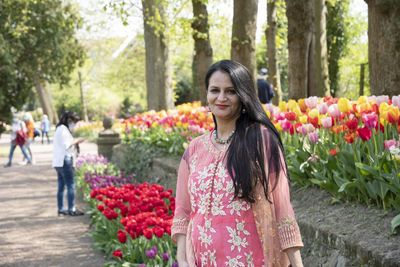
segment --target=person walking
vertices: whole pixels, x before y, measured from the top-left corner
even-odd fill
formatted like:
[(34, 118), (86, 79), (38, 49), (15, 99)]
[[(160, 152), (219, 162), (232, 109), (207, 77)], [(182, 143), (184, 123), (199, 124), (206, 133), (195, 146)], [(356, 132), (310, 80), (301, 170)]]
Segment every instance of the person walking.
[[(34, 129), (35, 131), (34, 122), (31, 113), (27, 112), (24, 116), (24, 121), (26, 126), (27, 132), (26, 130), (27, 135), (27, 139), (25, 145), (25, 147), (31, 159), (32, 163), (34, 163), (34, 159), (32, 151), (30, 146), (34, 139)], [(24, 163), (28, 160), (27, 159), (25, 156), (23, 161)]]
[[(58, 207), (58, 216), (64, 215), (79, 216), (84, 214), (83, 212), (75, 208), (75, 191), (74, 168), (73, 164), (74, 160), (75, 148), (77, 144), (81, 143), (86, 140), (82, 138), (73, 139), (72, 132), (79, 117), (73, 112), (65, 111), (56, 127), (53, 140), (53, 157), (52, 166), (56, 169), (58, 181), (57, 199)], [(65, 187), (67, 188), (68, 210), (65, 209), (64, 202), (64, 195)]]
[(50, 122), (46, 114), (44, 114), (41, 123), (42, 140), (41, 142), (43, 145), (44, 141), (44, 135), (46, 135), (48, 144), (50, 144), (49, 134), (50, 130)]
[(179, 266), (284, 266), (303, 267), (299, 248), (303, 246), (300, 233), (290, 201), (289, 186), (289, 174), (280, 135), (268, 117), (258, 99), (250, 72), (242, 64), (229, 60), (222, 60), (212, 65), (206, 76), (207, 101), (215, 123), (215, 129), (211, 132), (195, 138), (189, 145), (183, 155), (178, 172), (175, 207), (171, 236), (173, 241), (177, 243), (177, 257)]
[(24, 156), (27, 160), (27, 164), (30, 165), (31, 163), (31, 159), (26, 150), (25, 145), (27, 137), (26, 136), (26, 128), (25, 123), (19, 120), (18, 116), (14, 113), (11, 129), (12, 127), (11, 140), (11, 145), (9, 155), (9, 159), (8, 163), (3, 167), (11, 167), (12, 165), (12, 161), (14, 152), (16, 147), (19, 146)]
[(276, 95), (275, 94), (270, 83), (267, 82), (266, 79), (268, 72), (269, 71), (265, 68), (261, 68), (257, 78), (258, 96), (261, 103), (264, 104), (270, 103), (272, 98)]

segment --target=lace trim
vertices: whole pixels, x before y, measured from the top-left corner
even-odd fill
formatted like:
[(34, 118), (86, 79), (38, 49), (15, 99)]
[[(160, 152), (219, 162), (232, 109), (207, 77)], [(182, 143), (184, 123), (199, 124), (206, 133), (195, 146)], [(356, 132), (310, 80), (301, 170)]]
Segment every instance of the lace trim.
[(279, 223), (278, 224), (278, 234), (282, 250), (284, 250), (287, 248), (298, 246), (301, 247), (303, 246), (301, 239), (300, 231), (296, 221), (295, 218), (291, 217), (286, 217)]
[(176, 243), (176, 234), (186, 234), (187, 232), (189, 221), (188, 219), (184, 218), (175, 218), (174, 217), (173, 222), (171, 229), (171, 237), (173, 242)]
[(176, 227), (187, 227), (189, 223), (189, 220), (185, 218), (174, 218), (173, 221), (173, 226)]

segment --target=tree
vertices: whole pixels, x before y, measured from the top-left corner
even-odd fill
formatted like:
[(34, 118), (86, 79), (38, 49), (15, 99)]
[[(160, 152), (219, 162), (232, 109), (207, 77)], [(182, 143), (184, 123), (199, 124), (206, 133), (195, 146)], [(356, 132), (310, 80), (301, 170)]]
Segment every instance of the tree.
[(153, 109), (158, 110), (165, 109), (169, 109), (174, 106), (173, 97), (173, 93), (171, 83), (171, 76), (169, 62), (168, 44), (164, 33), (167, 24), (163, 4), (161, 0), (142, 0), (142, 6), (144, 26), (144, 32), (146, 52), (146, 77), (147, 97), (148, 109)]
[(231, 59), (239, 62), (248, 68), (250, 72), (255, 79), (256, 75), (256, 67), (255, 44), (256, 28), (257, 16), (258, 0), (234, 0), (234, 9), (232, 29), (231, 50)]
[(213, 52), (210, 41), (209, 31), (208, 16), (207, 7), (203, 0), (192, 0), (193, 12), (193, 20), (192, 24), (193, 32), (193, 38), (195, 42), (195, 53), (194, 60), (193, 64), (194, 68), (193, 76), (194, 86), (199, 94), (200, 99), (203, 105), (207, 104), (206, 103), (205, 77), (208, 70), (212, 63), (213, 57)]
[(315, 43), (316, 69), (316, 73), (315, 77), (316, 79), (316, 83), (315, 92), (311, 92), (311, 95), (322, 96), (329, 96), (330, 94), (329, 80), (328, 57), (327, 47), (326, 14), (327, 12), (326, 7), (325, 0), (315, 0), (314, 3), (315, 27)]
[(314, 24), (314, 0), (299, 0), (297, 1), (285, 0), (287, 9), (286, 8), (286, 13), (288, 21), (288, 38), (289, 60), (289, 98), (296, 99), (305, 98), (311, 95), (310, 93), (315, 91), (316, 86), (315, 81), (315, 37), (314, 33), (315, 29)]
[(344, 55), (345, 57), (346, 48), (350, 38), (348, 29), (350, 25), (346, 19), (349, 7), (349, 0), (343, 0), (339, 1), (327, 1), (327, 14), (326, 19), (327, 41), (328, 61), (329, 77), (330, 93), (332, 96), (336, 96), (340, 89), (339, 87), (340, 77), (339, 65), (339, 61)]
[(7, 14), (7, 16), (0, 16), (0, 47), (4, 52), (1, 57), (1, 99), (5, 97), (10, 100), (1, 107), (10, 115), (9, 111), (11, 107), (20, 108), (25, 102), (31, 88), (35, 86), (44, 111), (48, 113), (50, 119), (54, 122), (57, 118), (50, 94), (43, 86), (45, 82), (65, 84), (69, 81), (70, 74), (77, 64), (83, 60), (84, 56), (83, 50), (74, 35), (81, 22), (79, 15), (71, 4), (65, 4), (60, 0), (49, 1), (41, 0), (22, 0), (18, 1), (4, 0), (0, 6), (0, 14)]
[(368, 5), (368, 51), (370, 80), (371, 94), (376, 95), (389, 95), (391, 96), (399, 94), (400, 74), (400, 5), (398, 0), (364, 0)]
[(280, 79), (280, 74), (278, 64), (276, 45), (277, 27), (277, 23), (276, 0), (267, 0), (267, 18), (268, 24), (265, 32), (267, 43), (268, 67), (269, 72), (268, 79), (273, 88), (275, 92), (275, 97), (271, 100), (276, 106), (282, 99), (282, 93)]

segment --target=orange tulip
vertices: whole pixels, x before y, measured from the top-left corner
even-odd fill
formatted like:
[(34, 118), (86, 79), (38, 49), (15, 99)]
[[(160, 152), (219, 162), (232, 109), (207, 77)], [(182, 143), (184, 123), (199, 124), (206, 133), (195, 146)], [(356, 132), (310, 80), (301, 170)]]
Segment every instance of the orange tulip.
[(355, 138), (354, 133), (349, 133), (345, 135), (344, 138), (346, 142), (350, 144), (354, 142)]

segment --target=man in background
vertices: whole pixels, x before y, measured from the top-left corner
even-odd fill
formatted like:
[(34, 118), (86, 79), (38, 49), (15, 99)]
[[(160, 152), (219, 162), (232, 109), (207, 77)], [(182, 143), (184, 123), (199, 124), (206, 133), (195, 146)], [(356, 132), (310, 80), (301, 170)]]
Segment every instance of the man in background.
[(257, 78), (258, 96), (261, 103), (264, 104), (270, 103), (272, 98), (274, 97), (274, 92), (272, 89), (272, 87), (266, 80), (268, 72), (269, 71), (265, 68), (261, 68)]

